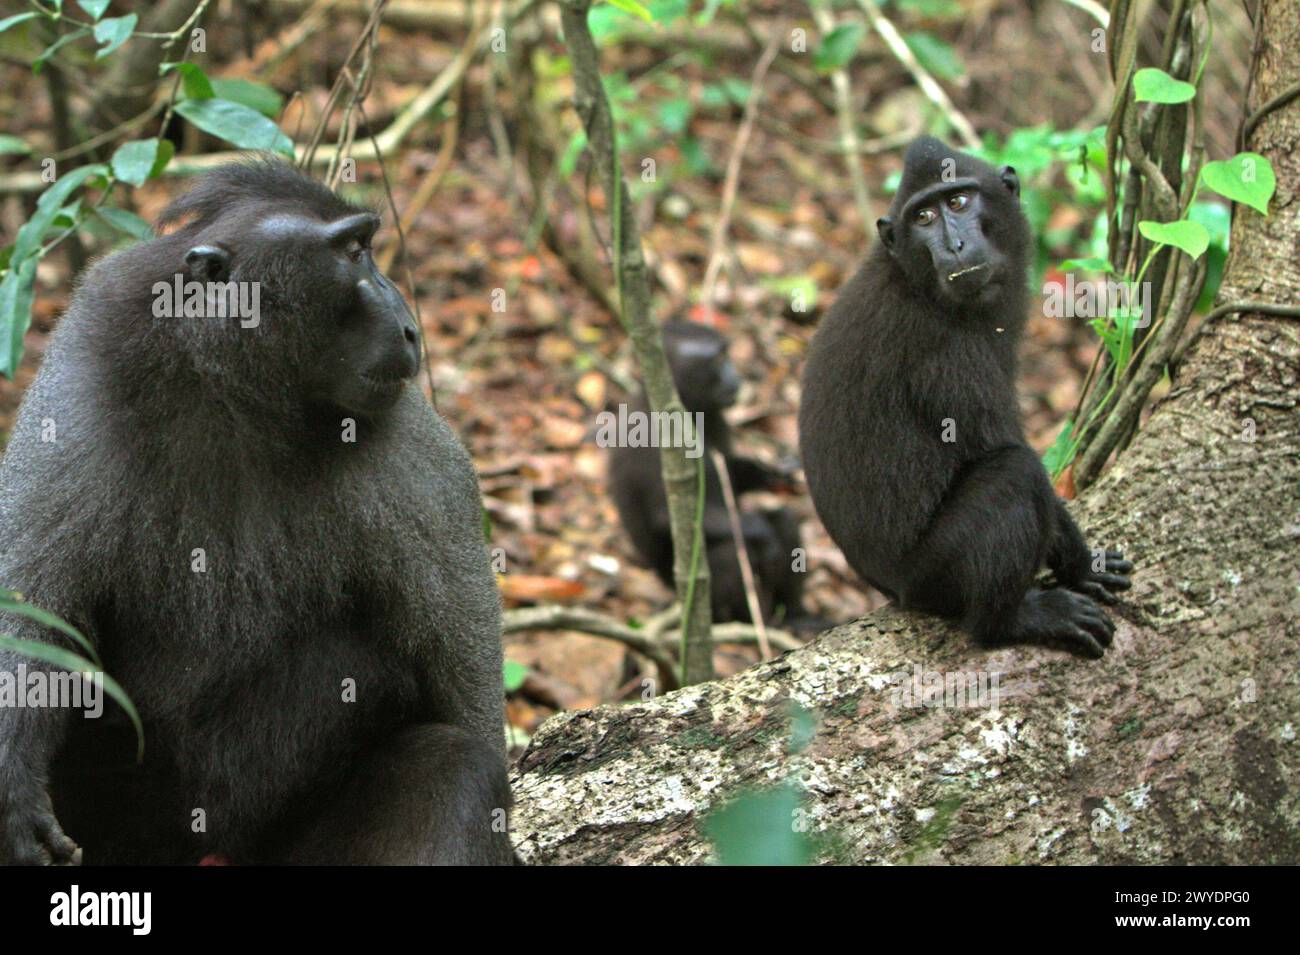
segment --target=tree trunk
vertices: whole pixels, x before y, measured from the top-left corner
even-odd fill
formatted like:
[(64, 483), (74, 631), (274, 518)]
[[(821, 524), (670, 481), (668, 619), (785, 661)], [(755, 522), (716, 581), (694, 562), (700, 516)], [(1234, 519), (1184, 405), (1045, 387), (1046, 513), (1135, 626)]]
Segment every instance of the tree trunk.
[[(645, 704), (563, 713), (544, 724), (515, 771), (515, 838), (522, 859), (532, 863), (689, 863), (709, 860), (713, 849), (699, 827), (704, 812), (746, 789), (789, 779), (803, 788), (810, 829), (834, 835), (833, 861), (991, 863), (1294, 863), (1300, 859), (1300, 662), (1297, 583), (1300, 326), (1294, 319), (1228, 315), (1205, 330), (1175, 373), (1175, 386), (1129, 449), (1074, 509), (1092, 544), (1119, 545), (1136, 564), (1132, 591), (1115, 611), (1116, 641), (1103, 660), (1090, 663), (1037, 647), (983, 651), (945, 624), (888, 608), (824, 634), (808, 646), (724, 681), (693, 686)], [(1296, 305), (1300, 286), (1300, 101), (1294, 100), (1260, 122), (1247, 146), (1271, 159), (1279, 185), (1268, 217), (1238, 206), (1222, 297)], [(1252, 109), (1300, 82), (1300, 7), (1290, 0), (1264, 0)], [(904, 707), (891, 676), (914, 668), (946, 674), (981, 670), (998, 677), (999, 705), (972, 709)], [(789, 756), (789, 701), (814, 712), (819, 721), (811, 744)]]

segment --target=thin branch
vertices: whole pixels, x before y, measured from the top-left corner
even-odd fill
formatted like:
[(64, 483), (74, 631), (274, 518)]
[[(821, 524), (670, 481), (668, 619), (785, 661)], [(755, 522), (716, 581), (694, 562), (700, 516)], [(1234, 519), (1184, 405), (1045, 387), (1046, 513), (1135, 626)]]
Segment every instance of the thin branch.
[[(472, 43), (466, 46), (471, 55), (460, 55), (453, 59), (431, 83), (406, 105), (390, 126), (373, 139), (382, 158), (391, 158), (400, 148), (404, 139), (445, 97), (465, 72), (476, 50)], [(222, 165), (246, 158), (246, 151), (232, 150), (196, 156), (176, 157), (162, 171), (161, 176), (188, 176), (200, 174)], [(40, 171), (26, 171), (0, 176), (0, 195), (42, 192), (48, 184), (42, 181)], [(311, 157), (310, 168), (326, 167), (338, 153), (337, 147), (321, 146)], [(305, 155), (305, 147), (297, 147), (295, 155), (300, 159)]]
[(710, 451), (718, 475), (742, 578), (749, 613), (757, 634), (762, 660), (771, 659), (771, 648), (767, 638), (766, 630), (753, 572), (745, 541), (738, 508), (724, 455), (715, 448)]
[(856, 0), (875, 30), (896, 58), (911, 74), (924, 95), (943, 112), (968, 149), (977, 149), (982, 145), (972, 124), (957, 108), (940, 85), (918, 60), (898, 30), (881, 12), (875, 0)]
[(1102, 27), (1108, 27), (1110, 18), (1107, 10), (1094, 0), (1063, 0), (1063, 2), (1084, 11), (1094, 18)]
[[(873, 233), (868, 189), (860, 160), (861, 149), (847, 65), (832, 69), (831, 79), (836, 101), (836, 109), (840, 133), (840, 143), (849, 176), (860, 221), (869, 242)], [(824, 39), (836, 28), (835, 19), (830, 10), (828, 0), (809, 0), (814, 19)]]
[[(613, 117), (600, 74), (599, 56), (587, 22), (590, 0), (561, 0), (560, 9), (565, 41), (571, 56), (575, 87), (573, 103), (587, 133), (587, 146), (611, 209), (614, 270), (618, 291), (619, 317), (634, 344), (651, 412), (685, 416), (686, 412), (677, 393), (664, 353), (661, 332), (650, 316), (650, 289), (643, 251), (629, 193), (620, 168)], [(713, 676), (708, 565), (700, 555), (699, 511), (703, 503), (702, 471), (686, 455), (686, 448), (660, 448), (661, 470), (668, 500), (676, 586), (686, 611), (682, 661), (684, 682), (700, 682)]]
[(572, 630), (617, 641), (655, 664), (665, 689), (676, 689), (679, 685), (675, 670), (676, 662), (667, 648), (644, 633), (603, 614), (581, 608), (558, 606), (535, 607), (510, 609), (503, 614), (502, 633), (507, 634), (522, 631), (540, 629)]
[(723, 249), (737, 192), (740, 169), (752, 131), (762, 90), (762, 84), (768, 70), (779, 49), (785, 26), (778, 24), (754, 71), (741, 125), (737, 133), (727, 167), (720, 213), (714, 229), (709, 260), (706, 269), (701, 292), (701, 305), (711, 307), (718, 273), (723, 255)]

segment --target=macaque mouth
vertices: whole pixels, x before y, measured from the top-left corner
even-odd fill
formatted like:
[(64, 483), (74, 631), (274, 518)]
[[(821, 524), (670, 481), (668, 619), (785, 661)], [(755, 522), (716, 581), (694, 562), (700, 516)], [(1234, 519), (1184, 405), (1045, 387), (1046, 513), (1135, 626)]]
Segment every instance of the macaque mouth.
[(961, 277), (983, 270), (987, 268), (987, 263), (982, 263), (948, 274), (947, 281), (952, 282)]

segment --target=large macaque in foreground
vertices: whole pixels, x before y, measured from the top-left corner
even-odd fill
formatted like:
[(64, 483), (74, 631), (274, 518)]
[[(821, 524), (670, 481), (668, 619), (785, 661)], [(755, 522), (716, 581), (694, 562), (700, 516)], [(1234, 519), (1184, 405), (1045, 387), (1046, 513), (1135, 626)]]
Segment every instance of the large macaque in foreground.
[[(1019, 183), (1013, 168), (995, 169), (930, 137), (909, 146), (901, 184), (888, 215), (878, 221), (879, 243), (839, 294), (814, 337), (805, 369), (800, 417), (801, 451), (815, 507), (833, 539), (862, 578), (901, 606), (952, 618), (984, 645), (1042, 642), (1098, 658), (1110, 643), (1114, 627), (1101, 605), (1116, 602), (1112, 591), (1128, 589), (1131, 566), (1117, 551), (1090, 551), (1021, 431), (1015, 391), (1016, 353), (1027, 310), (1026, 269), (1031, 236), (1019, 203)], [(1034, 579), (1045, 563), (1058, 586), (1038, 587)]]
[[(254, 162), (213, 171), (163, 215), (169, 233), (109, 256), (87, 272), (53, 338), (0, 466), (0, 583), (82, 629), (145, 720), (146, 756), (138, 766), (134, 731), (116, 705), (95, 721), (61, 708), (0, 709), (0, 862), (191, 863), (211, 854), (235, 863), (510, 863), (498, 590), (487, 560), (475, 474), (465, 450), (412, 381), (419, 364), (419, 334), (403, 298), (370, 258), (378, 218), (280, 163)], [(179, 272), (186, 283), (221, 283), (194, 310), (165, 300)], [(0, 614), (0, 632), (55, 643), (61, 636), (23, 617)], [(211, 309), (226, 289), (249, 290), (258, 312)], [(0, 650), (0, 671), (50, 666)]]

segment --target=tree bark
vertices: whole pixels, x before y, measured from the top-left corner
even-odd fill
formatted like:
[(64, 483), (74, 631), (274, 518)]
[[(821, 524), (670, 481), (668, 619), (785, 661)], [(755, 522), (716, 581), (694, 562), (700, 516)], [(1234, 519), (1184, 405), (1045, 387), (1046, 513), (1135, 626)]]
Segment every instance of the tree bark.
[[(541, 727), (515, 772), (515, 839), (521, 858), (530, 863), (696, 863), (713, 853), (699, 826), (706, 811), (746, 789), (788, 779), (802, 786), (810, 828), (833, 834), (836, 848), (823, 860), (862, 863), (1294, 863), (1300, 859), (1300, 662), (1297, 582), (1300, 325), (1295, 319), (1231, 314), (1207, 327), (1175, 373), (1175, 387), (1122, 456), (1073, 509), (1093, 544), (1119, 545), (1136, 564), (1132, 590), (1116, 610), (1116, 642), (1101, 662), (1086, 662), (1037, 647), (983, 651), (944, 623), (886, 608), (729, 680), (692, 686), (643, 704), (563, 713)], [(1268, 218), (1238, 206), (1222, 297), (1296, 305), (1300, 286), (1300, 101), (1294, 100), (1258, 123), (1247, 147), (1270, 158), (1279, 184)], [(1251, 109), (1300, 83), (1300, 8), (1290, 0), (1264, 0)], [(941, 673), (984, 671), (998, 675), (999, 706), (980, 710), (900, 706), (892, 677), (916, 666)], [(787, 709), (791, 700), (814, 712), (819, 721), (811, 744), (790, 757)]]

